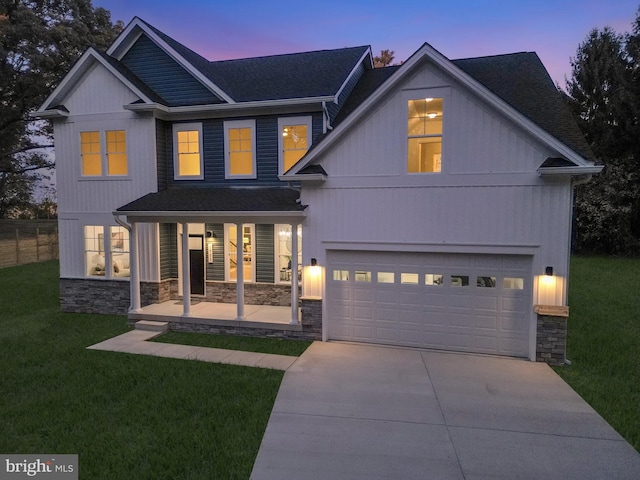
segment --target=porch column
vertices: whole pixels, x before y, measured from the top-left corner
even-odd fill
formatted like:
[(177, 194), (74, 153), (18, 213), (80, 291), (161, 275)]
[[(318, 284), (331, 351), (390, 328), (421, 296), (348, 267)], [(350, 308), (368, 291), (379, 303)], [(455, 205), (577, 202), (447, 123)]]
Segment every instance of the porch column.
[(292, 240), (291, 277), (291, 320), (290, 324), (295, 325), (299, 324), (298, 303), (298, 298), (299, 296), (298, 291), (299, 287), (298, 276), (298, 224), (291, 224)]
[(190, 269), (189, 246), (189, 238), (188, 223), (182, 223), (182, 272), (183, 302), (183, 316), (190, 317), (190, 308), (191, 304), (190, 295)]
[(243, 229), (243, 223), (237, 223), (236, 226), (237, 235), (236, 242), (236, 249), (237, 253), (236, 260), (236, 278), (237, 284), (236, 288), (237, 294), (237, 320), (244, 320), (244, 272)]
[(139, 259), (138, 242), (137, 223), (133, 222), (132, 221), (130, 231), (130, 308), (130, 312), (141, 312), (140, 284)]

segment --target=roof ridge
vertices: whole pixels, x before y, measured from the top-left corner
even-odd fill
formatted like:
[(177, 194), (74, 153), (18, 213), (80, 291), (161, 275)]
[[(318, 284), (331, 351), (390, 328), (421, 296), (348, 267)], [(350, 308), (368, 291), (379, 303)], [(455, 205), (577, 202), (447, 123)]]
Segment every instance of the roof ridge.
[(262, 59), (270, 59), (278, 57), (287, 57), (299, 55), (305, 55), (329, 52), (333, 52), (372, 48), (368, 45), (360, 45), (362, 46), (348, 47), (344, 47), (332, 49), (323, 49), (277, 54), (265, 55), (261, 55), (253, 57), (247, 57), (218, 60), (212, 60), (208, 62), (211, 64), (230, 62), (251, 61)]

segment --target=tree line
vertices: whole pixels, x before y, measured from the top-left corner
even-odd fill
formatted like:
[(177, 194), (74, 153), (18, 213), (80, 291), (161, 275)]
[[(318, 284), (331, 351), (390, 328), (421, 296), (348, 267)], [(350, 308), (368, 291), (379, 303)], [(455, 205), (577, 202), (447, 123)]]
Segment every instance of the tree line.
[[(110, 12), (103, 8), (94, 8), (90, 0), (0, 0), (0, 218), (14, 218), (27, 216), (50, 215), (55, 202), (48, 194), (38, 201), (34, 200), (36, 192), (42, 192), (42, 182), (54, 166), (52, 131), (49, 122), (32, 119), (32, 115), (88, 46), (105, 50), (123, 29), (122, 21), (112, 22)], [(617, 255), (640, 255), (640, 249), (640, 13), (639, 9), (628, 33), (617, 33), (612, 28), (594, 29), (578, 47), (572, 66), (571, 76), (560, 93), (572, 110), (597, 159), (605, 165), (604, 171), (589, 182), (576, 187), (573, 248), (575, 252)], [(374, 59), (375, 67), (384, 67), (393, 63), (395, 51), (383, 50)]]

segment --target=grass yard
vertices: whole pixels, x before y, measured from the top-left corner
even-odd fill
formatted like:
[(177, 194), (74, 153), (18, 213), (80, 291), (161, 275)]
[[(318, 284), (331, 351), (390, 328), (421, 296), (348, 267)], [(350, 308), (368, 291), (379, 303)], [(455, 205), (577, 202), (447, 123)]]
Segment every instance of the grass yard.
[(570, 316), (568, 322), (568, 341), (567, 356), (573, 365), (556, 368), (557, 373), (605, 418), (636, 450), (640, 451), (640, 259), (572, 257), (569, 293)]
[(248, 479), (283, 375), (279, 371), (88, 350), (88, 346), (129, 330), (124, 316), (101, 316), (60, 313), (58, 298), (58, 262), (45, 262), (0, 270), (0, 453), (71, 453), (79, 455), (79, 477), (94, 479)]

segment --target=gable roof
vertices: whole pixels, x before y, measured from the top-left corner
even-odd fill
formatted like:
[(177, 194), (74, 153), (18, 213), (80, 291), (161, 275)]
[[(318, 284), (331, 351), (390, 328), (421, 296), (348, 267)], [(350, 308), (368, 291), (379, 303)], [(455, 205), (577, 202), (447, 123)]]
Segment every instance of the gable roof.
[(532, 51), (511, 54), (454, 60), (453, 63), (538, 125), (570, 147), (586, 159), (595, 159), (594, 155), (571, 113), (563, 101), (561, 96), (537, 54)]
[[(340, 116), (336, 120), (333, 131), (322, 137), (297, 164), (284, 174), (281, 178), (303, 180), (305, 176), (296, 176), (343, 135), (348, 133), (350, 127), (382, 98), (427, 59), (524, 129), (567, 159), (574, 166), (572, 172), (589, 174), (599, 172), (602, 167), (593, 165), (593, 154), (572, 116), (541, 62), (535, 53), (525, 53), (457, 60), (451, 61), (426, 43), (400, 67), (386, 67), (387, 72), (365, 72), (361, 80), (363, 84), (354, 90), (353, 104), (347, 101)], [(544, 173), (549, 174), (549, 168)]]

